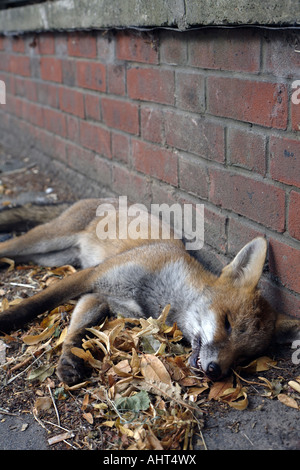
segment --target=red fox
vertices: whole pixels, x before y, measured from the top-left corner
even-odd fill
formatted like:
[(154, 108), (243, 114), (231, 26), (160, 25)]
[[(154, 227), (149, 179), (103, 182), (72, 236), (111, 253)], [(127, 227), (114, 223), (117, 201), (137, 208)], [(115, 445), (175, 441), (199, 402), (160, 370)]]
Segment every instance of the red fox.
[[(11, 257), (17, 262), (32, 261), (40, 265), (55, 266), (66, 264), (79, 265), (82, 269), (18, 304), (0, 313), (0, 331), (5, 332), (20, 327), (38, 315), (71, 299), (80, 297), (73, 312), (57, 370), (60, 380), (70, 385), (80, 382), (87, 374), (83, 360), (71, 353), (73, 346), (80, 346), (87, 328), (101, 322), (108, 316), (116, 312), (133, 317), (157, 317), (168, 303), (172, 305), (167, 320), (171, 325), (175, 322), (192, 347), (191, 364), (194, 368), (202, 370), (213, 381), (222, 379), (232, 367), (241, 361), (262, 353), (274, 339), (285, 342), (300, 338), (300, 321), (275, 313), (260, 293), (257, 286), (262, 273), (267, 251), (266, 239), (258, 237), (242, 248), (233, 260), (217, 276), (208, 271), (186, 251), (183, 241), (171, 234), (170, 238), (151, 239), (151, 233), (141, 233), (139, 237), (118, 237), (111, 239), (97, 236), (97, 226), (104, 218), (96, 215), (97, 206), (105, 201), (97, 199), (87, 199), (76, 203), (52, 221), (36, 227), (23, 235), (0, 243), (0, 257)], [(116, 200), (108, 203), (116, 205)]]

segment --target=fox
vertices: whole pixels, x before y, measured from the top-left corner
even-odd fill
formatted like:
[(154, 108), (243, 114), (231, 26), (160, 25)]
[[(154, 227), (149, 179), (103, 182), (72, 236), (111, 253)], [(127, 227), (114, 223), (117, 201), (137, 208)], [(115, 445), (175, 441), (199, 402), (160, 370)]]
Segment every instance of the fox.
[[(54, 219), (36, 226), (27, 232), (0, 243), (0, 258), (12, 258), (17, 263), (31, 262), (43, 266), (73, 265), (80, 267), (76, 272), (60, 280), (34, 295), (0, 313), (0, 332), (5, 333), (21, 328), (37, 316), (73, 299), (77, 300), (63, 345), (56, 373), (61, 381), (70, 386), (85, 380), (91, 372), (84, 361), (72, 353), (73, 347), (80, 347), (89, 327), (101, 324), (105, 319), (117, 313), (130, 318), (157, 318), (166, 305), (171, 305), (166, 324), (172, 325), (176, 322), (185, 339), (191, 346), (190, 365), (196, 373), (202, 372), (210, 381), (218, 381), (227, 376), (236, 365), (263, 353), (273, 341), (280, 343), (288, 343), (300, 338), (300, 321), (296, 318), (277, 313), (262, 295), (258, 286), (263, 270), (267, 253), (267, 240), (262, 237), (255, 238), (243, 247), (218, 275), (205, 268), (186, 248), (183, 238), (176, 237), (171, 229), (169, 239), (162, 236), (153, 239), (149, 230), (141, 228), (140, 236), (98, 237), (97, 226), (104, 216), (97, 214), (98, 204), (109, 204), (116, 208), (117, 218), (123, 215), (118, 212), (117, 199), (94, 199), (78, 200)], [(161, 220), (156, 223), (161, 227)]]

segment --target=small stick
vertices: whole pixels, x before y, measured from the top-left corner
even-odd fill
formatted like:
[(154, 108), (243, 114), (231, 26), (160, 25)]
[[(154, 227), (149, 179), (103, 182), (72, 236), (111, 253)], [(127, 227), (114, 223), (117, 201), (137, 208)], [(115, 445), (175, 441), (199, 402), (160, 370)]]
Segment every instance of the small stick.
[(60, 426), (60, 419), (59, 415), (55, 402), (50, 386), (49, 384), (48, 387), (48, 388), (51, 399), (56, 413), (57, 418), (58, 426)]

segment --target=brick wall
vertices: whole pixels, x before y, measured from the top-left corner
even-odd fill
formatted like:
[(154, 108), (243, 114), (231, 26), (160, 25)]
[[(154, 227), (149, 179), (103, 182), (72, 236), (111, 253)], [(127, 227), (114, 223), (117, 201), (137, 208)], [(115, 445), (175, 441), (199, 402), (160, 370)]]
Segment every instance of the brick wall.
[(220, 260), (233, 256), (242, 245), (257, 235), (265, 235), (269, 242), (268, 264), (262, 285), (268, 297), (277, 308), (300, 317), (300, 105), (292, 102), (292, 83), (300, 77), (299, 39), (293, 32), (246, 29), (224, 30), (213, 29), (186, 33), (166, 31), (150, 33), (125, 32), (49, 33), (0, 38), (0, 79), (5, 81), (7, 89), (7, 104), (0, 107), (0, 127), (2, 140), (9, 138), (12, 147), (19, 141), (26, 147), (57, 161), (118, 193), (148, 205), (152, 202), (205, 202), (205, 241)]

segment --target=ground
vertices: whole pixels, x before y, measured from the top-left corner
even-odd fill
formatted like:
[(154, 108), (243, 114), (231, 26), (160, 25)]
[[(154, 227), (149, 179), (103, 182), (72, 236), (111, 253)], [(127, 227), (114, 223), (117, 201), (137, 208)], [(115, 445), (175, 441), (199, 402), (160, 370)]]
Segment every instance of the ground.
[[(142, 322), (117, 319), (91, 331), (83, 349), (77, 351), (93, 368), (91, 380), (70, 389), (60, 382), (54, 371), (61, 351), (61, 343), (74, 302), (69, 303), (39, 318), (23, 329), (0, 337), (0, 449), (100, 449), (104, 450), (153, 449), (187, 449), (300, 450), (300, 393), (296, 390), (300, 382), (300, 365), (293, 364), (291, 347), (267, 351), (266, 359), (258, 358), (250, 368), (236, 370), (228, 380), (214, 384), (202, 376), (195, 376), (188, 366), (189, 347), (183, 343), (176, 326), (167, 329), (164, 320), (167, 309), (162, 314), (160, 322)], [(17, 198), (57, 202), (77, 200), (68, 183), (41, 170), (29, 160), (13, 158), (3, 152), (0, 156), (0, 223), (2, 210), (7, 210)], [(69, 266), (62, 269), (41, 268), (30, 265), (17, 266), (6, 264), (0, 270), (0, 294), (2, 308), (45, 287), (59, 278), (72, 274), (74, 268)]]

